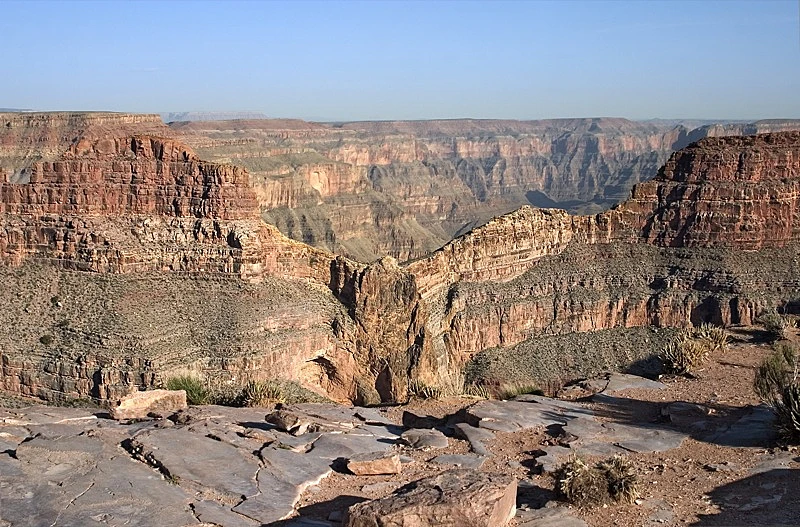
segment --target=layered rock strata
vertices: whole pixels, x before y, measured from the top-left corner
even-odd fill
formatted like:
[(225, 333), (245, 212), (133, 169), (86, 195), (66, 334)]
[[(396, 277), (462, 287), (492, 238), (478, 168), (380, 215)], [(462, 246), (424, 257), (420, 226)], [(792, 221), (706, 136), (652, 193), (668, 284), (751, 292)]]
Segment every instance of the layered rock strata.
[(707, 124), (671, 122), (633, 122), (622, 119), (601, 118), (530, 121), (468, 120), (339, 123), (334, 125), (283, 120), (253, 120), (214, 122), (172, 123), (171, 127), (208, 159), (245, 165), (254, 177), (263, 218), (292, 238), (367, 262), (388, 254), (400, 261), (422, 257), (475, 226), (524, 205), (564, 208), (573, 213), (598, 212), (626, 198), (632, 185), (653, 178), (670, 153), (704, 137), (800, 129), (799, 121), (762, 121), (744, 124)]
[[(191, 369), (224, 384), (276, 377), (292, 379), (335, 399), (363, 402), (404, 400), (410, 380), (439, 384), (484, 350), (504, 350), (530, 357), (542, 336), (645, 326), (677, 326), (693, 323), (750, 323), (764, 309), (792, 309), (800, 291), (796, 210), (800, 132), (789, 132), (742, 138), (708, 138), (672, 156), (656, 178), (634, 188), (631, 200), (596, 216), (572, 216), (561, 210), (524, 207), (475, 229), (425, 257), (403, 265), (388, 257), (367, 266), (288, 239), (258, 218), (257, 198), (246, 170), (199, 160), (192, 149), (172, 139), (146, 135), (77, 139), (56, 161), (34, 161), (21, 170), (29, 182), (0, 184), (0, 243), (4, 284), (0, 322), (2, 388), (52, 399), (81, 396), (113, 400), (135, 389), (157, 386), (166, 376)], [(619, 362), (613, 357), (599, 365), (586, 361), (580, 371)], [(563, 361), (574, 361), (565, 345)], [(644, 357), (625, 355), (630, 362)]]

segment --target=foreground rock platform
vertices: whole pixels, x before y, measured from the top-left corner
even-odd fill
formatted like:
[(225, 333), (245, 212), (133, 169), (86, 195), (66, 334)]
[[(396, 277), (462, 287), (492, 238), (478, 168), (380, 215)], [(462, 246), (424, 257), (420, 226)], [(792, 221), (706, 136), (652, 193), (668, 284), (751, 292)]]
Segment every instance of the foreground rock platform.
[[(361, 408), (331, 404), (284, 405), (280, 411), (292, 419), (276, 420), (270, 409), (193, 406), (165, 417), (146, 420), (115, 420), (99, 410), (46, 407), (0, 409), (0, 527), (91, 525), (152, 526), (152, 510), (160, 510), (158, 524), (165, 527), (208, 524), (229, 527), (271, 525), (355, 525), (504, 525), (514, 505), (522, 507), (516, 521), (528, 526), (581, 525), (581, 521), (562, 509), (544, 510), (540, 497), (548, 492), (523, 478), (517, 495), (517, 478), (502, 474), (507, 459), (495, 450), (498, 437), (535, 430), (557, 440), (526, 453), (530, 474), (548, 473), (571, 456), (637, 455), (678, 449), (688, 437), (728, 446), (744, 446), (767, 440), (773, 423), (766, 409), (755, 406), (721, 427), (697, 405), (667, 402), (660, 406), (669, 419), (662, 422), (609, 420), (600, 410), (630, 403), (624, 389), (662, 390), (662, 384), (611, 374), (605, 389), (583, 402), (564, 401), (533, 395), (518, 396), (516, 400), (465, 402), (466, 408), (441, 428), (407, 428), (392, 422), (386, 409)], [(372, 499), (349, 509), (351, 504), (330, 504), (324, 515), (310, 514), (299, 505), (302, 497), (318, 492), (330, 475), (357, 478), (357, 485), (373, 490)], [(768, 471), (788, 471), (794, 461), (790, 455), (759, 467), (752, 477)], [(451, 449), (423, 448), (408, 441), (410, 436), (441, 438)], [(385, 523), (404, 514), (418, 523)], [(718, 463), (705, 471), (733, 471), (732, 466)], [(453, 454), (452, 446), (459, 442), (463, 453)], [(285, 424), (302, 423), (305, 433)], [(441, 524), (424, 518), (437, 514)]]

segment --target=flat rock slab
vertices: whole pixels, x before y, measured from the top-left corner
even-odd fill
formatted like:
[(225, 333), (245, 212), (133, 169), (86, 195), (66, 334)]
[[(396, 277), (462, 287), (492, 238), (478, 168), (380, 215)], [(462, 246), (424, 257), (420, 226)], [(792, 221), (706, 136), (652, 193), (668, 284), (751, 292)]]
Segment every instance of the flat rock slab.
[(517, 511), (516, 519), (518, 527), (589, 527), (583, 520), (572, 515), (572, 511), (564, 507), (553, 507), (549, 508), (534, 509), (523, 511)]
[(496, 401), (488, 400), (479, 402), (466, 409), (466, 417), (467, 423), (473, 426), (501, 432), (512, 432), (523, 429), (541, 428), (556, 424), (563, 424), (579, 416), (591, 415), (591, 411), (578, 404), (534, 395), (522, 395), (511, 401)]
[(370, 475), (399, 474), (402, 470), (402, 465), (398, 454), (394, 453), (380, 452), (372, 452), (370, 453), (356, 454), (348, 459), (347, 464), (347, 469), (355, 475)]
[(435, 525), (469, 527), (504, 527), (514, 517), (516, 496), (516, 481), (512, 476), (501, 474), (488, 474), (465, 469), (455, 469), (408, 484), (382, 499), (357, 504), (349, 507), (344, 523), (344, 527), (426, 527)]
[(208, 489), (226, 496), (232, 502), (239, 502), (242, 496), (253, 496), (259, 492), (255, 479), (260, 467), (256, 457), (229, 444), (193, 433), (184, 428), (169, 428), (171, 429), (152, 430), (139, 434), (128, 443), (126, 448), (137, 458), (161, 469), (183, 484), (193, 483), (199, 490)]
[(411, 448), (423, 450), (446, 448), (448, 445), (448, 439), (443, 433), (435, 429), (412, 429), (405, 432), (401, 435), (402, 440)]
[(663, 383), (642, 377), (628, 374), (617, 373), (613, 373), (609, 376), (608, 383), (603, 391), (605, 394), (612, 394), (629, 389), (638, 389), (661, 390), (667, 388)]
[(626, 452), (658, 452), (678, 448), (689, 435), (661, 426), (648, 424), (636, 425), (629, 425), (611, 422), (600, 423), (593, 419), (583, 417), (571, 421), (563, 427), (565, 433), (568, 438), (569, 446), (578, 453), (584, 453), (590, 455), (612, 455)]
[(454, 455), (442, 455), (435, 457), (432, 461), (437, 464), (444, 465), (455, 465), (462, 468), (477, 470), (484, 464), (486, 458), (481, 456), (453, 454)]
[(490, 456), (492, 455), (486, 446), (484, 442), (494, 438), (494, 432), (485, 428), (478, 428), (466, 423), (458, 423), (453, 427), (456, 437), (462, 438), (468, 441), (473, 452), (481, 456)]
[(777, 433), (774, 425), (776, 416), (768, 407), (762, 405), (753, 408), (745, 415), (727, 429), (711, 436), (706, 440), (721, 445), (735, 447), (746, 447), (769, 446), (777, 439)]
[(575, 455), (576, 451), (568, 447), (557, 445), (542, 447), (542, 449), (546, 454), (536, 457), (536, 461), (538, 465), (543, 473), (551, 474), (555, 472), (559, 466), (569, 460), (569, 458)]

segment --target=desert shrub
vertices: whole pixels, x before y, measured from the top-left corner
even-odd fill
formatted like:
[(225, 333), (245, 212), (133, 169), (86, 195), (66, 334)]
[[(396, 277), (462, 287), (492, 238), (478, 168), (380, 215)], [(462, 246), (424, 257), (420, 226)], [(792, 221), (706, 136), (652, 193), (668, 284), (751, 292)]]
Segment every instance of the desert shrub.
[(186, 375), (180, 375), (167, 379), (164, 384), (167, 389), (172, 390), (185, 390), (187, 397), (187, 403), (194, 405), (208, 404), (211, 394), (202, 379), (188, 374)]
[(609, 494), (615, 501), (629, 503), (634, 502), (639, 496), (637, 481), (637, 477), (630, 462), (621, 456), (615, 456), (599, 463), (597, 467), (604, 472), (608, 486)]
[(440, 399), (443, 395), (443, 391), (440, 387), (429, 385), (419, 380), (412, 380), (409, 382), (408, 391), (410, 396), (425, 399)]
[(52, 344), (54, 340), (53, 336), (48, 334), (44, 334), (46, 335), (42, 335), (39, 339), (40, 343), (46, 346), (48, 346)]
[(659, 357), (666, 373), (678, 375), (689, 375), (695, 369), (704, 362), (709, 352), (709, 346), (705, 342), (689, 338), (682, 334), (668, 343), (660, 352)]
[(538, 395), (544, 395), (543, 390), (538, 385), (530, 383), (514, 383), (510, 384), (505, 384), (501, 386), (498, 396), (499, 399), (503, 400), (512, 399), (517, 396), (529, 394)]
[(581, 459), (576, 457), (560, 466), (556, 471), (554, 475), (556, 482), (556, 492), (567, 501), (576, 505), (583, 506), (608, 503), (611, 499), (605, 475), (599, 468), (588, 465)]
[(613, 501), (630, 503), (634, 501), (639, 495), (636, 475), (631, 464), (625, 459), (619, 456), (615, 456), (591, 466), (581, 459), (576, 457), (560, 466), (554, 474), (556, 485), (556, 492), (567, 501), (579, 506), (603, 504)]
[(445, 397), (455, 397), (463, 395), (466, 389), (466, 381), (464, 373), (459, 370), (455, 370), (439, 375), (439, 382), (436, 386), (441, 390), (441, 395)]
[(756, 321), (759, 324), (764, 327), (764, 328), (771, 342), (786, 339), (789, 325), (787, 318), (774, 311), (762, 313)]
[(710, 349), (708, 350), (712, 352), (724, 350), (727, 346), (727, 333), (724, 328), (710, 324), (705, 323), (691, 330), (691, 334), (692, 338), (705, 342)]
[(278, 383), (271, 381), (257, 381), (251, 380), (245, 384), (241, 391), (240, 398), (240, 402), (241, 406), (254, 407), (265, 406), (271, 404), (287, 402), (286, 397), (282, 388)]
[(492, 398), (492, 393), (486, 385), (480, 384), (469, 384), (465, 386), (464, 391), (464, 395), (486, 399)]
[(778, 430), (783, 440), (792, 443), (800, 443), (800, 355), (797, 349), (791, 345), (779, 343), (775, 345), (772, 353), (764, 359), (757, 369), (754, 384), (755, 391), (763, 401), (772, 406), (776, 414)]

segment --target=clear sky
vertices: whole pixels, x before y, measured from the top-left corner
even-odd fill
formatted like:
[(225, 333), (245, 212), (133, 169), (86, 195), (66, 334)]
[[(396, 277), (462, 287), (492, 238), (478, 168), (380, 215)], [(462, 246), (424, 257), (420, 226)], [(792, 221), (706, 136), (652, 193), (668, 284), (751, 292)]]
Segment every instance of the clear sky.
[(337, 120), (455, 118), (462, 117), (531, 119), (557, 117), (618, 116), (632, 118), (800, 118), (800, 2), (796, 0), (719, 1), (547, 1), (475, 2), (444, 1), (294, 2), (262, 1), (238, 2), (193, 1), (59, 2), (0, 0), (1, 57), (0, 106), (46, 110), (104, 110), (138, 112), (201, 111), (262, 111), (270, 116)]

